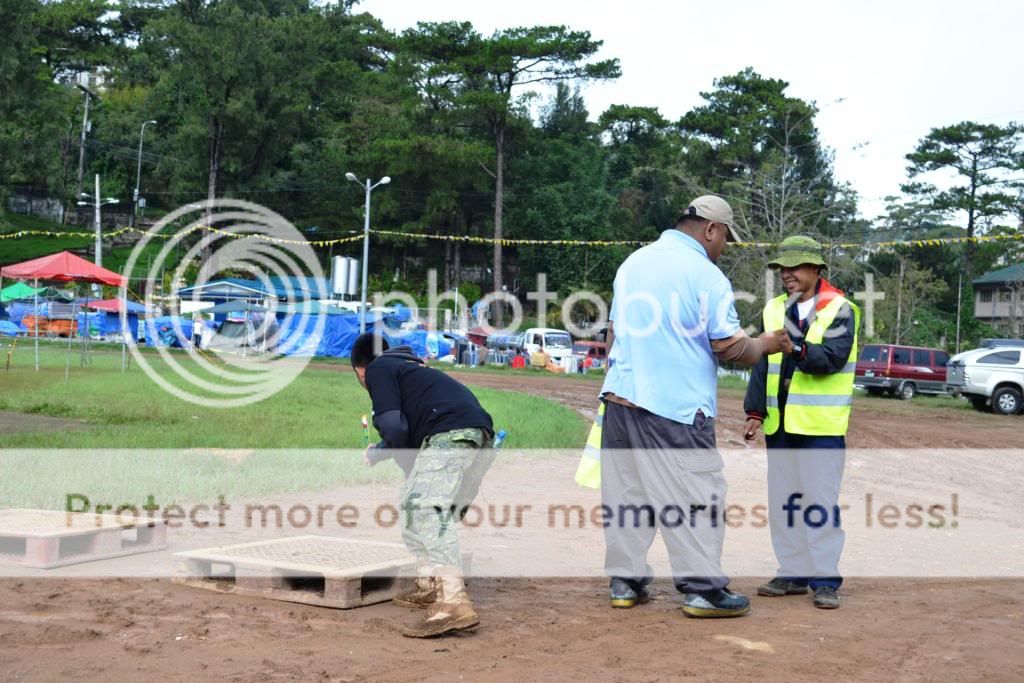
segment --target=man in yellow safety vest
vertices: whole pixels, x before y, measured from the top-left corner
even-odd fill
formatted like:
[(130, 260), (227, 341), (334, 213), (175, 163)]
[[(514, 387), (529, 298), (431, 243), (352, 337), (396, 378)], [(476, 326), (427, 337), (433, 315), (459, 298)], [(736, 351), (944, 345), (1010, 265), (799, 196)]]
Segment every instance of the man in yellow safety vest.
[(821, 275), (826, 268), (821, 245), (809, 236), (791, 236), (782, 242), (778, 255), (768, 266), (779, 271), (787, 293), (770, 300), (763, 311), (763, 324), (766, 331), (785, 327), (789, 333), (781, 352), (763, 358), (753, 369), (744, 405), (747, 416), (745, 438), (751, 442), (763, 426), (767, 447), (769, 518), (772, 542), (779, 567), (776, 578), (758, 588), (758, 595), (771, 597), (804, 594), (813, 589), (814, 606), (825, 609), (839, 608), (838, 589), (843, 581), (837, 568), (844, 542), (838, 499), (845, 463), (845, 438), (851, 409), (857, 347), (858, 308)]

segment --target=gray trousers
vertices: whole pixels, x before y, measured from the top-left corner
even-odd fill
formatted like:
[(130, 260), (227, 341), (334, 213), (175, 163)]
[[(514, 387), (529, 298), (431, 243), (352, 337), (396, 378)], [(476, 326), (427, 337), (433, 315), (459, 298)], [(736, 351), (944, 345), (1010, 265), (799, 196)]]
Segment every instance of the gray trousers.
[(846, 536), (841, 526), (839, 495), (845, 467), (845, 439), (841, 436), (814, 436), (792, 435), (781, 429), (767, 438), (767, 475), (770, 525), (773, 548), (779, 563), (778, 576), (811, 587), (827, 586), (839, 589), (842, 582), (838, 567)]
[(601, 474), (602, 502), (604, 506), (606, 551), (605, 570), (609, 576), (647, 582), (653, 573), (647, 563), (647, 555), (659, 528), (667, 548), (676, 588), (684, 593), (708, 591), (723, 588), (730, 582), (721, 570), (720, 562), (724, 535), (723, 515), (727, 486), (722, 471), (724, 463), (716, 448), (714, 420), (699, 413), (693, 426), (669, 420), (639, 408), (630, 408), (608, 401), (602, 427)]

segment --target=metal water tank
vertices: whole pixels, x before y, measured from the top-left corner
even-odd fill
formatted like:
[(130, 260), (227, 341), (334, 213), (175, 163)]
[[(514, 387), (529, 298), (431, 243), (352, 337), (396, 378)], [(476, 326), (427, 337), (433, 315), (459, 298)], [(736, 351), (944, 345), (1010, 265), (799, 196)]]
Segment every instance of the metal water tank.
[(349, 261), (348, 257), (342, 256), (334, 256), (332, 260), (331, 277), (331, 294), (338, 296), (342, 296), (348, 293), (349, 269)]
[(348, 285), (348, 294), (355, 297), (360, 296), (361, 282), (360, 260), (355, 258), (349, 258)]

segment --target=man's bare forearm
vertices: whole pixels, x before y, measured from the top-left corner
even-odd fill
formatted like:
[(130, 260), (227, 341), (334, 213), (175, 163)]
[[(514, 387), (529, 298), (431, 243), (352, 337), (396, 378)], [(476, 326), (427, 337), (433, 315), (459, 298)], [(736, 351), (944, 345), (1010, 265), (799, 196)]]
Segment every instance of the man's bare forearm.
[(741, 330), (734, 335), (725, 339), (711, 341), (712, 350), (720, 362), (729, 362), (752, 366), (760, 360), (765, 352), (761, 339), (749, 337), (744, 331)]

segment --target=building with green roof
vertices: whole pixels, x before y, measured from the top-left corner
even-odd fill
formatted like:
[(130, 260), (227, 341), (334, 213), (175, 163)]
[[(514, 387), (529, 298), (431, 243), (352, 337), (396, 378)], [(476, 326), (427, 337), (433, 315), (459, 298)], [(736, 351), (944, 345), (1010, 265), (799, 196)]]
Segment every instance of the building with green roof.
[(975, 307), (975, 317), (1000, 331), (1016, 337), (1021, 337), (1024, 332), (1024, 261), (987, 273), (973, 280)]

